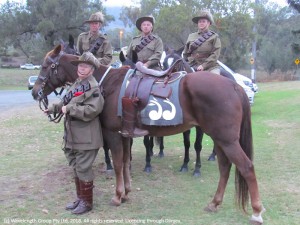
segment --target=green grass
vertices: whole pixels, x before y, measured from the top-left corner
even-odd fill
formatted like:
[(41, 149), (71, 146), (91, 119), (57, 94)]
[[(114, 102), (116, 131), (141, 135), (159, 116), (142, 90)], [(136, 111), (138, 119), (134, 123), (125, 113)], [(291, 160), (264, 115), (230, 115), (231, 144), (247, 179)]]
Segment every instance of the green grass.
[(0, 71), (0, 90), (27, 90), (27, 85), (29, 76), (36, 75), (40, 74), (39, 73), (39, 70), (22, 70), (18, 68), (14, 69), (5, 69), (1, 68)]
[[(0, 199), (1, 205), (0, 224), (5, 223), (4, 219), (37, 219), (36, 224), (55, 224), (56, 219), (62, 224), (116, 224), (118, 220), (126, 224), (173, 224), (196, 225), (241, 225), (248, 224), (249, 215), (243, 214), (236, 206), (234, 200), (234, 167), (226, 190), (223, 204), (217, 213), (206, 213), (203, 209), (212, 198), (216, 189), (219, 175), (216, 162), (206, 161), (212, 149), (212, 140), (205, 135), (203, 143), (201, 177), (197, 178), (192, 177), (192, 171), (195, 158), (194, 150), (191, 150), (191, 160), (189, 166), (190, 172), (183, 174), (178, 172), (183, 160), (183, 147), (182, 134), (171, 136), (165, 138), (165, 158), (152, 157), (153, 173), (148, 175), (143, 172), (145, 164), (145, 150), (141, 138), (135, 139), (133, 150), (132, 173), (132, 191), (129, 196), (131, 200), (118, 207), (109, 206), (109, 202), (114, 192), (115, 179), (107, 177), (103, 171), (104, 157), (101, 149), (94, 165), (94, 170), (96, 175), (94, 192), (94, 208), (92, 212), (82, 216), (75, 216), (64, 210), (64, 205), (74, 197), (74, 186), (71, 178), (72, 174), (61, 149), (63, 125), (50, 123), (37, 106), (33, 105), (4, 112), (0, 112), (1, 145), (0, 158)], [(266, 224), (278, 225), (287, 224), (292, 225), (300, 224), (300, 175), (299, 171), (300, 159), (299, 154), (300, 138), (300, 81), (276, 83), (259, 83), (260, 92), (255, 96), (255, 102), (252, 108), (252, 124), (255, 150), (254, 161), (262, 202), (267, 210), (263, 217)], [(30, 222), (23, 222), (14, 224), (27, 224)], [(191, 135), (194, 142), (194, 129)], [(154, 152), (158, 152), (157, 145)]]

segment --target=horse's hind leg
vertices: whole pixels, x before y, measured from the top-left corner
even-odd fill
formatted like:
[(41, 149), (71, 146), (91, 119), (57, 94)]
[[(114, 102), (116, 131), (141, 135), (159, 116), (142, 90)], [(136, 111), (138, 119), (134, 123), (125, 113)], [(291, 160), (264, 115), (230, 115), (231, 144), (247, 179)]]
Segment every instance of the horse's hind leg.
[(164, 137), (163, 136), (161, 137), (157, 137), (157, 139), (159, 143), (159, 148), (160, 150), (158, 155), (160, 158), (164, 157)]
[(201, 164), (201, 160), (200, 155), (202, 148), (203, 133), (200, 127), (196, 127), (196, 139), (194, 144), (194, 148), (196, 153), (196, 159), (195, 168), (193, 174), (193, 176), (198, 177), (201, 175), (201, 170), (200, 172)]
[[(145, 157), (146, 164), (144, 170), (144, 172), (149, 173), (153, 172), (152, 171), (151, 160), (151, 150), (152, 152), (152, 156), (153, 154), (153, 138), (152, 141), (152, 146), (151, 148), (151, 143), (150, 136), (146, 135), (148, 136), (144, 136), (143, 142), (146, 150), (146, 159)], [(152, 151), (151, 149), (152, 147)]]
[(182, 166), (181, 167), (180, 172), (188, 172), (188, 164), (190, 159), (189, 156), (190, 140), (190, 134), (191, 130), (186, 130), (188, 131), (183, 132), (183, 136), (185, 149), (184, 161)]
[(220, 174), (218, 186), (217, 190), (213, 199), (204, 210), (211, 212), (216, 212), (218, 208), (221, 204), (223, 200), (224, 194), (229, 177), (230, 173), (231, 166), (232, 164), (221, 149), (215, 143), (214, 147), (217, 154), (218, 163), (219, 167), (219, 174)]
[(111, 160), (109, 154), (109, 149), (105, 140), (104, 143), (103, 147), (105, 156), (106, 170), (109, 171), (113, 170), (112, 163), (111, 165)]

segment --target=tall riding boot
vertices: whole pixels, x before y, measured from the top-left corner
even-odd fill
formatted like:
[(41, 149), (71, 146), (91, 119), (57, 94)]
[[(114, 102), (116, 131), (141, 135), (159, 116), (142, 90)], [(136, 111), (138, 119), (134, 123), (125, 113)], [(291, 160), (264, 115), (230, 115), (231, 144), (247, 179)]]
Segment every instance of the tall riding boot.
[(150, 133), (146, 130), (141, 129), (136, 127), (137, 113), (137, 109), (136, 104), (134, 99), (126, 98), (128, 97), (123, 97), (122, 100), (122, 106), (123, 110), (122, 117), (122, 130), (121, 132), (122, 136), (127, 137), (131, 137), (131, 138), (144, 136), (149, 134)]
[(76, 188), (77, 198), (74, 202), (70, 203), (69, 202), (65, 208), (67, 210), (71, 210), (75, 209), (78, 205), (80, 201), (80, 189), (79, 178), (77, 177), (75, 177), (74, 180)]
[(93, 185), (93, 181), (89, 182), (86, 182), (79, 180), (80, 186), (80, 201), (77, 207), (73, 210), (72, 211), (73, 214), (83, 214), (88, 212), (92, 210), (93, 206), (93, 190), (94, 186)]

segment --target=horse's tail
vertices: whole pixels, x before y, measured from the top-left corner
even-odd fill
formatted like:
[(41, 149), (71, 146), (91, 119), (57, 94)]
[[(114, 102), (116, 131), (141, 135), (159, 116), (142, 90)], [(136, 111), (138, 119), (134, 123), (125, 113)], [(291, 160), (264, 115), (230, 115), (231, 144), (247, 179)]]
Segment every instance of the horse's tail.
[[(242, 110), (243, 110), (241, 126), (240, 131), (240, 140), (239, 140), (241, 147), (246, 155), (252, 162), (253, 154), (253, 144), (252, 137), (251, 116), (251, 108), (250, 106), (248, 97), (244, 91), (241, 91), (240, 98), (241, 96)], [(236, 195), (237, 204), (243, 209), (243, 210), (246, 214), (246, 207), (249, 201), (249, 193), (248, 186), (245, 179), (244, 178), (238, 170), (236, 167), (235, 177)]]

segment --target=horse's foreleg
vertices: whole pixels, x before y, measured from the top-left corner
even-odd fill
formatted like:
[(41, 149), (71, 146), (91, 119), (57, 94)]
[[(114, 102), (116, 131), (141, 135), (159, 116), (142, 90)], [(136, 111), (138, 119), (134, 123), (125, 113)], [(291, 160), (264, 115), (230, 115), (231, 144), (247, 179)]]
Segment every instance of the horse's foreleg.
[(196, 139), (194, 144), (194, 148), (196, 153), (196, 159), (195, 168), (193, 174), (193, 176), (198, 177), (201, 175), (201, 171), (200, 170), (201, 166), (201, 162), (200, 153), (202, 149), (203, 132), (202, 131), (200, 127), (196, 127)]
[(130, 138), (122, 138), (123, 144), (123, 153), (124, 151), (123, 158), (123, 175), (124, 179), (125, 193), (122, 197), (122, 202), (124, 202), (128, 200), (129, 199), (128, 194), (131, 190), (131, 182), (130, 171), (130, 167), (131, 159), (130, 161), (131, 155), (131, 142)]
[(181, 167), (180, 172), (188, 172), (188, 164), (190, 159), (189, 156), (190, 140), (190, 134), (191, 130), (186, 130), (188, 131), (183, 132), (184, 145), (185, 149), (184, 161), (182, 166)]
[(121, 204), (121, 199), (124, 192), (124, 181), (123, 174), (124, 162), (123, 157), (124, 153), (122, 141), (122, 137), (119, 133), (112, 132), (106, 129), (103, 129), (103, 136), (106, 141), (108, 146), (111, 151), (113, 162), (114, 169), (115, 173), (116, 183), (115, 193), (112, 199), (111, 200), (111, 205), (118, 206)]
[(217, 146), (215, 142), (215, 148), (217, 155), (218, 162), (219, 168), (219, 172), (220, 176), (217, 190), (213, 199), (208, 205), (205, 209), (206, 211), (211, 212), (216, 212), (218, 208), (221, 204), (223, 200), (224, 194), (229, 177), (230, 173), (231, 166), (232, 164), (221, 149), (218, 147)]
[[(146, 159), (145, 157), (146, 164), (144, 170), (144, 172), (150, 173), (152, 172), (151, 159), (151, 151), (150, 140), (150, 136), (144, 136), (143, 142), (146, 150)], [(153, 153), (153, 152), (152, 150), (152, 155)], [(151, 148), (153, 149), (153, 147)], [(152, 140), (153, 142), (153, 139)]]

